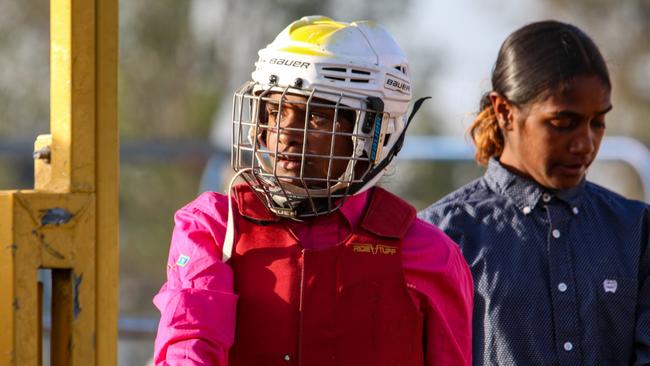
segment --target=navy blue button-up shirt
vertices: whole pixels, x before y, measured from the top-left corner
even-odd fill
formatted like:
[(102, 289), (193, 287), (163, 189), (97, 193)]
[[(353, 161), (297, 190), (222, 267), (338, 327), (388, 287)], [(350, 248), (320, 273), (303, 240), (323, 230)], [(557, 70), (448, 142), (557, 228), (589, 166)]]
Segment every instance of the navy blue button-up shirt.
[(473, 358), (476, 365), (650, 365), (650, 210), (646, 204), (624, 198), (595, 184), (585, 181), (570, 190), (552, 191), (508, 171), (492, 158), (485, 175), (454, 192), (421, 212), (420, 217), (438, 226), (460, 245), (474, 277), (475, 295), (473, 326)]

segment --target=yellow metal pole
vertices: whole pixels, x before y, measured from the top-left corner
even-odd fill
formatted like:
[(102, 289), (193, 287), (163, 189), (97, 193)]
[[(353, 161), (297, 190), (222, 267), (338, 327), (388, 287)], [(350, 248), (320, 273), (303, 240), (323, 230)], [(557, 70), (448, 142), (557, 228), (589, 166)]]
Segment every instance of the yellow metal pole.
[(99, 330), (96, 347), (96, 366), (117, 365), (118, 311), (118, 282), (119, 252), (118, 241), (119, 211), (118, 207), (119, 197), (118, 183), (119, 179), (119, 142), (117, 88), (118, 72), (118, 0), (97, 0), (96, 12), (97, 16), (96, 48), (97, 52), (97, 87), (96, 100), (97, 120), (95, 132), (96, 152), (96, 194), (97, 214), (96, 218), (97, 248), (95, 261), (96, 271), (96, 290), (98, 311), (96, 328)]
[(117, 340), (118, 224), (117, 40), (117, 0), (52, 0), (50, 4), (51, 22), (51, 112), (50, 135), (39, 136), (35, 143), (35, 189), (27, 191), (0, 191), (0, 327), (0, 365), (40, 365), (41, 322), (37, 273), (39, 268), (53, 268), (51, 365), (115, 365)]
[(50, 27), (51, 41), (50, 56), (51, 78), (51, 117), (50, 126), (52, 138), (52, 157), (51, 161), (52, 173), (49, 185), (41, 189), (53, 192), (93, 192), (95, 185), (95, 151), (94, 147), (96, 79), (95, 70), (96, 55), (95, 42), (95, 2), (86, 0), (50, 0)]
[(15, 357), (14, 348), (16, 336), (16, 323), (14, 301), (16, 293), (15, 255), (17, 247), (13, 239), (13, 233), (14, 221), (13, 210), (14, 198), (12, 192), (0, 192), (0, 290), (0, 326), (4, 330), (0, 335), (0, 365), (15, 365)]

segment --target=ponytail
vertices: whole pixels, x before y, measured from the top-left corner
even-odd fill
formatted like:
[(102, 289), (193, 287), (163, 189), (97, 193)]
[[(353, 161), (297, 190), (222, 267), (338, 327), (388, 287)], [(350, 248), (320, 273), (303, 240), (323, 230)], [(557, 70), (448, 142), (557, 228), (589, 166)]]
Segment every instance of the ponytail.
[(481, 99), (481, 111), (477, 116), (470, 127), (468, 133), (472, 139), (476, 147), (475, 160), (482, 165), (486, 165), (491, 157), (499, 157), (503, 151), (504, 145), (504, 138), (498, 124), (497, 118), (489, 99), (489, 93), (485, 93)]

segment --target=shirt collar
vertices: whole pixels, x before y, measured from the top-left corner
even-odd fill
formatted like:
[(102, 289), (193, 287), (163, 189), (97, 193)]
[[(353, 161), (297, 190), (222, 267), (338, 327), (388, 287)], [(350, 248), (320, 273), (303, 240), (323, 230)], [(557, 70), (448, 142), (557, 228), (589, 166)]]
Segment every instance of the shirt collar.
[(574, 207), (578, 207), (581, 203), (584, 196), (582, 193), (584, 192), (586, 184), (586, 179), (583, 177), (579, 184), (574, 187), (564, 190), (555, 191), (554, 193), (556, 197)]
[(521, 209), (528, 207), (532, 210), (544, 196), (548, 195), (553, 196), (573, 207), (579, 206), (581, 202), (586, 181), (584, 177), (578, 185), (566, 190), (553, 190), (545, 188), (534, 181), (520, 176), (508, 170), (495, 158), (490, 158), (487, 170), (484, 176), (487, 185), (494, 191), (508, 197)]

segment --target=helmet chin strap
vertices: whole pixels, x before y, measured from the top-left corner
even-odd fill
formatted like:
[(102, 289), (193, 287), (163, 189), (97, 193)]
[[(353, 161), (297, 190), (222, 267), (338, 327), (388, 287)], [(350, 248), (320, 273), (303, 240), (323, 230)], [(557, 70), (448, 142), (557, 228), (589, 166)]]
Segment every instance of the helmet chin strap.
[(393, 156), (397, 155), (397, 154), (402, 148), (406, 132), (413, 118), (420, 108), (425, 101), (432, 98), (431, 96), (427, 96), (417, 99), (414, 103), (414, 105), (412, 110), (408, 117), (406, 125), (403, 130), (399, 138), (389, 153)]

